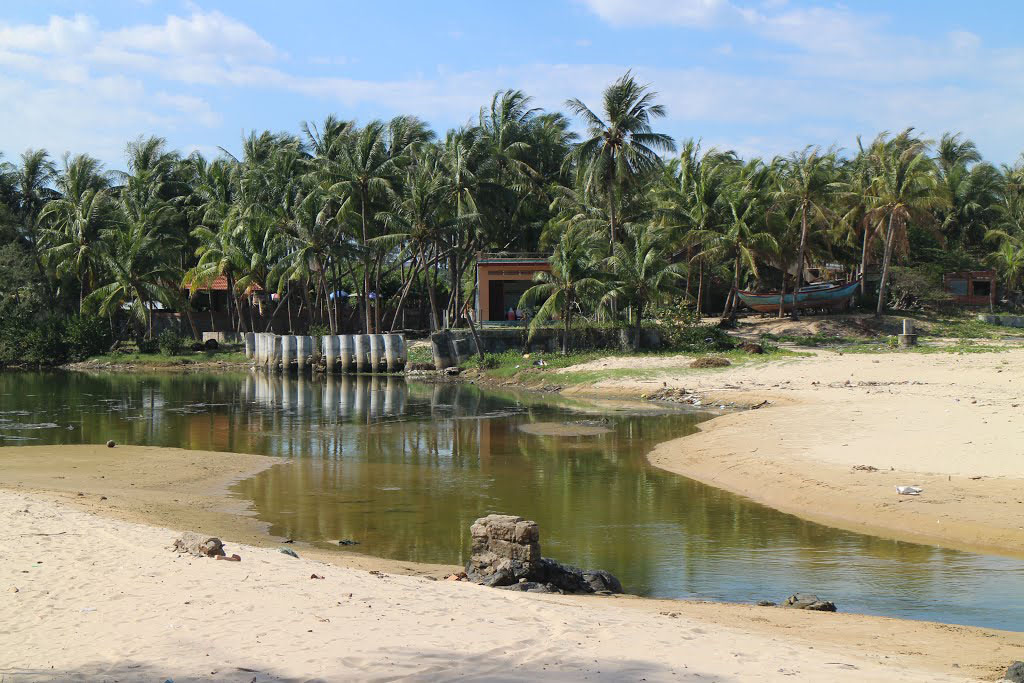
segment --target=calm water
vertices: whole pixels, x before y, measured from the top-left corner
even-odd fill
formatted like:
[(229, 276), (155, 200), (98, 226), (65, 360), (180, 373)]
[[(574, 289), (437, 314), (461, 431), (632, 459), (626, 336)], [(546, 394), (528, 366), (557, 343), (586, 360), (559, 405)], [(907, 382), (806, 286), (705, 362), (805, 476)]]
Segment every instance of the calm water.
[[(399, 378), (344, 378), (316, 381), (233, 374), (174, 376), (51, 374), (0, 374), (0, 444), (99, 442), (111, 438), (127, 443), (268, 454), (286, 461), (236, 486), (234, 494), (247, 500), (275, 534), (335, 547), (338, 539), (357, 539), (359, 552), (412, 561), (465, 563), (470, 522), (487, 512), (515, 513), (539, 521), (545, 555), (580, 566), (609, 569), (634, 593), (733, 601), (778, 600), (795, 591), (815, 592), (847, 611), (1024, 630), (1024, 561), (958, 552), (841, 531), (806, 522), (647, 465), (644, 455), (657, 443), (692, 432), (704, 414), (639, 415), (613, 412), (602, 414), (565, 400), (511, 392), (483, 391), (471, 385), (408, 384)], [(527, 423), (590, 420), (606, 416), (610, 433), (586, 437), (535, 436), (519, 429)]]

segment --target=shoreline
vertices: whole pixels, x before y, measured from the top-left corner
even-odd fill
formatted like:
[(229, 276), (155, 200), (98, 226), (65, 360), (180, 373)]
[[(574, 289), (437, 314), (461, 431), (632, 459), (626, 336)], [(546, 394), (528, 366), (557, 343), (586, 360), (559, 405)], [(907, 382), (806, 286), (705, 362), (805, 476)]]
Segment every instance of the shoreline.
[(788, 680), (795, 675), (814, 680), (857, 681), (974, 681), (996, 679), (1013, 660), (1024, 658), (1024, 633), (850, 614), (809, 612), (732, 604), (617, 597), (534, 595), (324, 563), (307, 550), (296, 560), (269, 548), (240, 544), (226, 536), (227, 552), (241, 554), (241, 564), (180, 556), (169, 549), (177, 532), (162, 526), (129, 522), (40, 494), (0, 489), (1, 546), (7, 559), (0, 571), (6, 601), (18, 608), (0, 611), (0, 670), (17, 671), (35, 680), (110, 678), (196, 680), (280, 680), (313, 677), (326, 680), (360, 680), (405, 677), (446, 680), (467, 675), (522, 680), (587, 676), (595, 680), (679, 680), (680, 675), (700, 680)]
[[(738, 407), (699, 425), (697, 433), (662, 443), (647, 455), (651, 464), (807, 520), (850, 531), (961, 550), (1019, 558), (1024, 554), (1024, 456), (1017, 451), (1024, 440), (1024, 351), (1016, 350), (997, 355), (942, 356), (896, 355), (878, 357), (819, 353), (813, 358), (696, 372), (679, 365), (643, 379), (613, 378), (561, 392), (573, 396), (643, 396), (652, 390), (683, 390), (702, 399), (703, 406), (733, 405)], [(896, 485), (917, 485), (925, 489), (920, 496), (898, 496)], [(769, 402), (760, 410), (743, 409)]]

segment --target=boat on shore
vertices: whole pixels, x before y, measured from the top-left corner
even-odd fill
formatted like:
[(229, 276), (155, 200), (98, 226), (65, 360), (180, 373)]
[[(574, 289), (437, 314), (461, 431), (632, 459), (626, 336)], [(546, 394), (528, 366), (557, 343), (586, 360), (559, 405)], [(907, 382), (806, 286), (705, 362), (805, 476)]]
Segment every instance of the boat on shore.
[(844, 283), (816, 283), (800, 288), (795, 295), (791, 293), (783, 295), (779, 292), (758, 293), (740, 290), (738, 294), (742, 302), (755, 311), (767, 313), (777, 312), (782, 298), (782, 311), (787, 312), (793, 311), (794, 306), (799, 309), (822, 309), (841, 310), (848, 306), (859, 285), (858, 281)]

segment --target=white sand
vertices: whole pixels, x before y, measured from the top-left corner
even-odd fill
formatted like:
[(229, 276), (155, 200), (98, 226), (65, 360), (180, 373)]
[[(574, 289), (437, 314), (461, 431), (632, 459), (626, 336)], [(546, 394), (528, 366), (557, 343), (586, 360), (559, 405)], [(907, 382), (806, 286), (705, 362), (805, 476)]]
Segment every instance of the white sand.
[[(246, 681), (293, 680), (661, 680), (954, 681), (982, 672), (989, 677), (1022, 647), (1020, 638), (997, 633), (846, 615), (712, 605), (687, 605), (622, 598), (577, 598), (516, 594), (469, 585), (408, 576), (378, 575), (284, 555), (272, 549), (228, 544), (228, 552), (242, 555), (241, 564), (177, 556), (167, 548), (175, 534), (168, 530), (106, 518), (36, 494), (0, 490), (0, 676), (5, 681), (42, 680)], [(731, 627), (715, 624), (713, 615), (739, 609)], [(654, 611), (673, 604), (682, 606), (674, 617)]]

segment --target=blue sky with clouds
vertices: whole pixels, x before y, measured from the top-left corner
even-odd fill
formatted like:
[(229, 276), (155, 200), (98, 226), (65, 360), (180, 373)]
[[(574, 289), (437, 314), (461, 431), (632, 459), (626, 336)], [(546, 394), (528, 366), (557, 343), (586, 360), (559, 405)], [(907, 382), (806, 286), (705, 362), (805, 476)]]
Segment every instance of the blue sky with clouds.
[(329, 113), (360, 120), (414, 112), (440, 132), (470, 120), (496, 89), (521, 88), (543, 108), (558, 109), (569, 96), (597, 105), (601, 88), (630, 68), (654, 87), (669, 111), (660, 128), (678, 138), (692, 136), (747, 156), (783, 154), (809, 143), (853, 147), (856, 136), (915, 126), (934, 138), (946, 130), (961, 131), (977, 141), (987, 159), (1012, 163), (1024, 149), (1024, 48), (1018, 39), (1024, 4), (1018, 1), (905, 0), (900, 2), (864, 0), (847, 4), (800, 0), (525, 0), (521, 3), (305, 0), (192, 1), (178, 0), (39, 0), (31, 3), (2, 3), (0, 22), (0, 149), (9, 160), (28, 147), (45, 147), (57, 156), (68, 150), (94, 153), (113, 167), (121, 167), (125, 142), (143, 133), (163, 135), (177, 148), (216, 154), (218, 145), (234, 151), (244, 131), (262, 129), (297, 131), (301, 120), (319, 121)]

